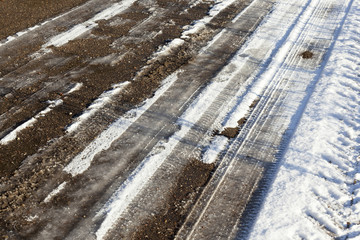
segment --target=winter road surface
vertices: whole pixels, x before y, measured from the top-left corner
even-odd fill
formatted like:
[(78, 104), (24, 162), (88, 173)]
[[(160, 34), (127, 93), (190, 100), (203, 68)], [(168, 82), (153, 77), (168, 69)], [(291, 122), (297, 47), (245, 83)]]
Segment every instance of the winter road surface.
[[(2, 40), (0, 44), (0, 146), (1, 168), (0, 203), (1, 209), (0, 234), (5, 239), (292, 239), (311, 239), (313, 235), (291, 230), (291, 225), (281, 233), (262, 234), (278, 224), (277, 229), (285, 228), (285, 223), (267, 221), (272, 214), (283, 215), (269, 211), (268, 202), (276, 198), (272, 191), (262, 208), (265, 197), (272, 183), (291, 182), (292, 174), (274, 181), (284, 159), (295, 156), (290, 147), (303, 141), (295, 132), (314, 91), (327, 71), (329, 61), (350, 13), (358, 5), (352, 0), (220, 0), (208, 1), (186, 0), (181, 1), (143, 0), (102, 1), (90, 0), (76, 8)], [(322, 236), (333, 238), (358, 237), (356, 231), (349, 232), (337, 230), (319, 214), (312, 212), (308, 214), (315, 229), (325, 229)], [(357, 220), (352, 220), (341, 228), (350, 228)], [(347, 207), (346, 214), (358, 209)], [(346, 58), (360, 58), (355, 53)], [(352, 81), (360, 80), (357, 74)], [(358, 45), (356, 38), (351, 44)]]

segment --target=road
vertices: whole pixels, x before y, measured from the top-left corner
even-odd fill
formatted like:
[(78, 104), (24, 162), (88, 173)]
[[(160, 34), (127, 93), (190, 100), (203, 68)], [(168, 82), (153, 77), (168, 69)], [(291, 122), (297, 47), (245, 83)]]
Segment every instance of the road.
[(105, 1), (91, 0), (85, 3), (4, 40), (0, 44), (0, 146), (1, 176), (0, 195), (2, 236), (11, 239), (223, 239), (246, 238), (267, 188), (275, 175), (283, 153), (322, 71), (336, 34), (345, 17), (344, 10), (351, 3), (320, 0), (278, 0), (176, 1), (151, 0), (147, 1), (126, 0), (120, 1)]

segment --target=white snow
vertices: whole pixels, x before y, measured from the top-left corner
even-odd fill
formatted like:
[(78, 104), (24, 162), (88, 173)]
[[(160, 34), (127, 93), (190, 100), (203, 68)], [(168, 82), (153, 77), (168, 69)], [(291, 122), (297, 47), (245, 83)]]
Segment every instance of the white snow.
[(31, 216), (26, 217), (26, 219), (25, 220), (29, 222), (31, 222), (39, 218), (39, 216), (38, 215), (35, 215)]
[[(170, 154), (181, 139), (182, 140), (202, 115), (197, 113), (203, 109), (207, 109), (215, 99), (216, 97), (227, 84), (224, 82), (215, 82), (205, 89), (197, 98), (180, 118), (178, 119), (177, 124), (181, 127), (180, 130), (173, 135), (166, 144), (160, 142), (135, 170), (114, 194), (105, 206), (99, 213), (99, 215), (106, 213), (106, 216), (99, 229), (96, 234), (98, 239), (103, 239), (108, 230), (112, 228), (123, 212), (135, 197), (143, 188), (150, 178)], [(159, 153), (158, 149), (163, 149)]]
[[(88, 109), (77, 118), (75, 120), (67, 129), (67, 132), (71, 133), (77, 130), (79, 126), (92, 116), (100, 109), (105, 105), (110, 102), (112, 97), (119, 94), (129, 83), (130, 82), (126, 82), (118, 84), (117, 84), (113, 86), (113, 89), (106, 92), (105, 92), (99, 96), (99, 98), (94, 101), (88, 108)], [(77, 84), (71, 91), (70, 89), (71, 92), (75, 91), (83, 85), (81, 84)]]
[(79, 90), (83, 87), (83, 83), (75, 83), (75, 85), (66, 93), (64, 94), (67, 95), (68, 95)]
[(164, 80), (162, 87), (156, 91), (155, 96), (145, 101), (144, 105), (136, 109), (130, 111), (123, 117), (119, 119), (114, 123), (98, 137), (77, 156), (64, 168), (64, 172), (65, 171), (75, 176), (82, 173), (87, 170), (90, 166), (93, 159), (96, 154), (100, 152), (109, 148), (112, 142), (118, 138), (127, 130), (129, 126), (137, 120), (166, 90), (176, 81), (178, 72), (176, 72)]
[[(125, 132), (127, 128), (141, 116), (177, 79), (177, 73), (174, 73), (165, 80), (164, 81), (162, 87), (156, 92), (154, 97), (146, 101), (144, 105), (127, 113), (125, 117), (121, 118), (113, 124), (104, 132), (81, 153), (73, 159), (70, 163), (64, 170), (69, 173), (75, 176), (82, 173), (87, 170), (90, 166), (91, 162), (96, 154), (101, 151), (108, 149), (113, 141), (119, 137)], [(211, 9), (211, 14), (200, 21), (209, 21), (224, 8), (228, 6), (236, 0), (229, 0), (221, 1), (219, 0), (216, 6)], [(155, 54), (160, 56), (164, 55), (173, 49), (183, 44), (184, 39), (175, 39), (168, 44), (168, 45), (161, 49)], [(74, 131), (79, 125), (82, 121), (80, 120), (76, 122), (67, 129), (68, 133)], [(84, 118), (89, 113), (85, 113)], [(182, 35), (187, 34), (187, 31)]]
[(18, 32), (12, 36), (8, 36), (5, 40), (0, 42), (0, 47), (1, 47), (17, 39), (23, 35), (30, 33), (36, 29), (49, 23), (67, 15), (70, 14), (82, 6), (78, 6), (65, 13), (59, 15), (36, 25), (28, 28), (19, 32)]
[(120, 2), (115, 3), (108, 8), (95, 15), (94, 17), (83, 23), (79, 24), (75, 26), (71, 29), (52, 38), (45, 44), (43, 46), (44, 49), (52, 45), (58, 47), (63, 45), (72, 40), (89, 31), (97, 26), (97, 21), (102, 20), (107, 20), (111, 18), (120, 13), (132, 5), (136, 0), (124, 0)]
[(215, 136), (210, 145), (203, 155), (202, 160), (205, 163), (209, 164), (213, 163), (217, 160), (218, 156), (227, 146), (229, 139), (223, 136)]
[[(280, 168), (248, 239), (332, 239), (336, 236), (356, 238), (360, 229), (360, 175), (359, 171), (360, 111), (359, 103), (360, 97), (360, 60), (359, 45), (360, 3), (352, 0), (346, 0), (345, 3), (352, 7), (341, 33), (331, 48), (331, 56), (324, 59), (327, 63), (298, 126), (293, 126), (296, 130), (280, 163)], [(222, 128), (237, 126), (237, 121), (248, 114), (250, 105), (262, 94), (275, 77), (282, 77), (277, 70), (288, 63), (284, 61), (293, 48), (311, 19), (314, 11), (324, 0), (300, 0), (295, 3), (289, 0), (279, 0), (272, 13), (257, 30), (244, 46), (194, 101), (176, 123), (181, 127), (166, 143), (159, 142), (151, 152), (112, 196), (98, 214), (104, 219), (96, 233), (97, 239), (103, 239), (107, 233), (116, 223), (130, 203), (145, 186), (150, 178), (165, 160), (179, 142), (202, 116), (198, 113), (209, 107), (213, 101), (227, 85), (228, 81), (238, 75), (249, 62), (263, 61), (265, 69), (260, 66), (238, 91), (236, 98), (232, 99), (220, 114), (217, 122)], [(168, 90), (177, 79), (177, 72), (167, 78), (160, 89), (140, 107), (131, 111), (114, 123), (68, 164), (64, 170), (74, 176), (82, 173), (89, 168), (94, 157), (98, 153), (109, 148), (112, 142), (117, 139), (163, 94)], [(95, 26), (98, 19), (107, 19), (133, 2), (128, 0), (116, 5), (112, 12), (108, 9), (88, 21), (55, 38), (44, 46), (59, 46), (87, 31)], [(220, 1), (212, 8), (210, 15), (188, 27), (180, 39), (175, 39), (157, 53), (157, 57), (166, 54), (182, 44), (188, 36), (199, 31), (222, 9), (231, 5), (235, 0)], [(89, 107), (67, 131), (72, 132), (82, 123), (108, 102), (114, 94), (119, 94), (123, 86), (118, 86), (104, 94)], [(226, 137), (216, 136), (212, 140), (206, 139), (208, 146), (201, 159), (206, 163), (213, 163), (227, 146), (229, 141)], [(48, 201), (64, 187), (64, 182), (47, 197)], [(315, 77), (316, 74), (303, 72), (304, 77)], [(221, 32), (212, 43), (219, 39)], [(266, 49), (262, 54), (258, 49)], [(346, 15), (348, 9), (343, 9)], [(287, 11), (291, 5), (291, 11)]]
[(162, 47), (154, 56), (156, 59), (156, 57), (160, 57), (171, 54), (173, 50), (180, 46), (184, 43), (184, 40), (179, 38), (175, 38), (168, 44)]
[(195, 34), (199, 32), (203, 29), (205, 28), (206, 24), (207, 24), (220, 12), (224, 9), (231, 5), (233, 3), (237, 1), (235, 0), (216, 0), (214, 5), (210, 10), (208, 16), (207, 16), (202, 19), (196, 21), (191, 25), (183, 27), (185, 31), (184, 31), (181, 37), (181, 38), (186, 39), (190, 37), (190, 35)]
[(3, 145), (5, 145), (16, 139), (18, 134), (19, 133), (23, 130), (34, 125), (37, 121), (39, 118), (44, 116), (48, 113), (55, 107), (63, 103), (64, 102), (60, 99), (58, 100), (52, 101), (48, 101), (49, 106), (38, 114), (22, 124), (8, 134), (3, 138), (0, 140), (0, 144)]
[(51, 199), (62, 191), (65, 187), (67, 183), (68, 182), (65, 182), (61, 183), (58, 187), (48, 194), (48, 195), (44, 200), (45, 204), (46, 203), (50, 202)]
[(345, 16), (348, 12), (347, 18), (332, 50), (325, 68), (307, 105), (305, 111), (284, 155), (279, 171), (271, 187), (251, 233), (248, 239), (333, 239), (337, 237), (341, 239), (359, 239), (360, 226), (359, 222), (360, 214), (359, 187), (359, 164), (360, 106), (360, 77), (359, 73), (360, 67), (360, 32), (359, 28), (360, 20), (360, 1), (344, 1), (352, 8), (343, 9)]

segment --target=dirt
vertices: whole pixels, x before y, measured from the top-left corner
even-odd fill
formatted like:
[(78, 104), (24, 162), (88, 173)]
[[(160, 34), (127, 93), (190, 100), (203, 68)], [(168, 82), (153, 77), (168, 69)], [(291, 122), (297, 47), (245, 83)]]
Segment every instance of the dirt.
[[(10, 127), (14, 128), (20, 125), (35, 113), (45, 109), (47, 100), (63, 99), (63, 104), (55, 108), (48, 114), (40, 118), (33, 126), (22, 131), (18, 136), (17, 140), (5, 145), (0, 146), (1, 165), (0, 172), (4, 183), (8, 177), (16, 177), (18, 173), (17, 169), (26, 157), (34, 154), (42, 148), (46, 148), (53, 140), (64, 136), (66, 127), (72, 122), (73, 118), (80, 115), (87, 106), (102, 93), (111, 88), (112, 84), (132, 80), (138, 70), (146, 65), (153, 52), (170, 39), (179, 37), (182, 31), (182, 26), (188, 24), (207, 13), (210, 2), (194, 9), (181, 19), (177, 18), (177, 23), (182, 25), (155, 26), (153, 30), (162, 30), (162, 34), (158, 34), (155, 38), (143, 41), (136, 45), (127, 45), (125, 54), (121, 61), (114, 65), (103, 64), (89, 65), (88, 63), (95, 58), (125, 51), (121, 48), (114, 48), (112, 44), (126, 33), (125, 29), (129, 29), (138, 21), (148, 16), (142, 7), (134, 5), (131, 10), (132, 14), (126, 13), (117, 17), (128, 20), (125, 24), (110, 26), (109, 22), (102, 22), (98, 28), (94, 29), (95, 37), (72, 41), (60, 48), (53, 48), (52, 58), (71, 58), (58, 65), (41, 68), (42, 79), (34, 84), (11, 92), (7, 96), (5, 101), (0, 102), (1, 112), (5, 112), (16, 106), (21, 106), (27, 101), (31, 101), (22, 108), (21, 112), (10, 117), (1, 128)], [(21, 205), (31, 197), (31, 193), (48, 177), (63, 166), (64, 162), (57, 166), (53, 166), (54, 160), (61, 157), (63, 151), (73, 154), (80, 151), (83, 144), (79, 144), (76, 139), (66, 138), (59, 148), (48, 157), (44, 156), (38, 159), (38, 163), (15, 185), (10, 184), (7, 190), (3, 189), (0, 198), (0, 211), (2, 220), (1, 229), (14, 230), (13, 222), (15, 218), (6, 214), (21, 209)], [(122, 104), (118, 108), (123, 113), (139, 104), (145, 99), (151, 96), (161, 83), (162, 79), (190, 60), (191, 56), (183, 49), (179, 49), (175, 54), (152, 64), (140, 77), (129, 86), (119, 100)], [(42, 99), (36, 98), (36, 93), (43, 88), (45, 83), (56, 77), (69, 74), (73, 71), (82, 69), (86, 66), (86, 73), (74, 78), (71, 82), (80, 82), (84, 84), (80, 90), (68, 96), (59, 91), (46, 93)], [(171, 13), (174, 17), (181, 9), (175, 7)], [(25, 186), (31, 186), (22, 193), (18, 190)], [(94, 132), (89, 138), (93, 138), (100, 132)], [(101, 31), (106, 37), (98, 35)], [(69, 159), (67, 155), (62, 159)], [(143, 14), (134, 14), (141, 11)], [(33, 97), (33, 101), (28, 100)]]
[(240, 130), (240, 128), (238, 127), (233, 127), (235, 128), (230, 127), (226, 128), (219, 134), (222, 135), (228, 138), (235, 138), (238, 134)]
[(205, 164), (196, 159), (191, 159), (188, 165), (186, 165), (179, 175), (179, 177), (173, 188), (169, 191), (166, 203), (164, 204), (164, 208), (159, 211), (159, 213), (144, 222), (139, 230), (132, 235), (131, 239), (135, 240), (152, 239), (173, 239), (184, 221), (193, 204), (201, 193), (202, 187), (206, 185), (211, 176), (211, 174), (214, 170), (215, 166), (214, 164)]
[(83, 3), (88, 0), (64, 0), (60, 1), (54, 0), (25, 0), (27, 1), (19, 0), (2, 0), (0, 3), (0, 40), (5, 38), (25, 29), (30, 27), (47, 19), (55, 16)]
[[(84, 108), (102, 93), (111, 88), (112, 84), (128, 81), (134, 78), (137, 71), (147, 64), (148, 57), (169, 39), (179, 37), (182, 31), (181, 26), (189, 24), (195, 19), (207, 12), (209, 6), (205, 4), (195, 10), (189, 11), (189, 15), (177, 21), (183, 25), (158, 27), (163, 33), (152, 39), (147, 40), (133, 46), (128, 46), (122, 60), (113, 66), (101, 64), (95, 65), (86, 65), (91, 61), (95, 58), (106, 56), (112, 53), (122, 53), (123, 49), (114, 48), (112, 44), (124, 34), (123, 29), (128, 29), (147, 16), (142, 6), (134, 6), (130, 14), (119, 15), (118, 18), (128, 20), (125, 24), (111, 26), (105, 21), (93, 32), (98, 33), (100, 28), (105, 35), (112, 35), (107, 38), (91, 38), (75, 40), (59, 48), (54, 48), (53, 58), (72, 58), (66, 63), (42, 69), (42, 80), (31, 86), (14, 91), (0, 105), (0, 113), (4, 113), (16, 105), (21, 105), (34, 93), (41, 89), (47, 81), (54, 77), (65, 74), (76, 69), (80, 69), (87, 66), (87, 73), (71, 81), (85, 84), (76, 94), (64, 97), (61, 92), (51, 92), (45, 97), (33, 102), (18, 113), (7, 119), (7, 123), (1, 126), (0, 131), (10, 127), (14, 128), (20, 125), (31, 116), (45, 108), (47, 100), (63, 99), (64, 103), (52, 111), (50, 115), (42, 118), (30, 129), (22, 131), (18, 140), (4, 146), (0, 146), (0, 155), (4, 163), (0, 169), (0, 176), (9, 176), (27, 156), (33, 154), (50, 139), (62, 136), (67, 125), (69, 125), (74, 117), (80, 115)], [(135, 106), (151, 95), (159, 86), (162, 79), (190, 60), (191, 56), (186, 53), (183, 49), (179, 49), (177, 54), (155, 63), (136, 81), (129, 86), (121, 101), (125, 111)], [(105, 31), (103, 26), (107, 26)]]
[[(223, 130), (224, 131), (215, 130), (213, 134), (213, 136), (219, 135), (224, 136), (230, 139), (235, 138), (239, 133), (243, 126), (246, 122), (247, 121), (247, 117), (240, 118), (237, 122), (238, 125), (235, 127), (228, 127)], [(248, 115), (249, 115), (256, 106), (260, 100), (261, 99), (257, 98), (250, 104)]]
[[(152, 53), (171, 40), (180, 36), (183, 31), (182, 27), (207, 14), (211, 2), (202, 3), (183, 14), (179, 14), (186, 6), (187, 1), (174, 2), (170, 1), (157, 1), (161, 5), (171, 10), (160, 20), (161, 24), (149, 26), (150, 30), (156, 32), (163, 32), (150, 39), (143, 39), (137, 42), (129, 41), (124, 43), (120, 41), (138, 22), (147, 18), (150, 14), (147, 8), (138, 4), (134, 4), (129, 11), (115, 17), (118, 24), (114, 24), (110, 21), (100, 21), (98, 27), (93, 30), (90, 37), (72, 41), (60, 48), (52, 48), (53, 52), (44, 59), (18, 70), (17, 66), (25, 65), (29, 60), (28, 55), (31, 51), (22, 53), (20, 57), (11, 62), (4, 73), (10, 74), (17, 69), (16, 75), (42, 66), (38, 72), (39, 80), (33, 84), (19, 89), (2, 90), (5, 97), (0, 100), (0, 112), (5, 113), (17, 106), (23, 110), (9, 116), (0, 131), (15, 128), (48, 106), (46, 100), (62, 99), (64, 103), (57, 107), (50, 113), (40, 118), (34, 126), (23, 131), (18, 135), (18, 139), (5, 146), (0, 146), (0, 174), (3, 185), (0, 190), (0, 234), (20, 232), (30, 225), (23, 218), (29, 210), (41, 201), (33, 195), (46, 181), (59, 173), (71, 158), (79, 152), (107, 126), (116, 119), (109, 115), (105, 121), (94, 127), (89, 127), (89, 131), (80, 138), (66, 135), (64, 129), (78, 116), (102, 93), (112, 88), (112, 84), (132, 80), (144, 66), (148, 67), (131, 82), (123, 94), (116, 99), (116, 108), (118, 116), (135, 107), (145, 99), (152, 96), (164, 78), (189, 62), (197, 51), (233, 17), (242, 9), (233, 6), (213, 20), (210, 24), (211, 28), (205, 33), (193, 36), (180, 47), (171, 55), (149, 63)], [(189, 175), (190, 184), (181, 190), (175, 188), (173, 193), (178, 196), (168, 201), (174, 202), (172, 209), (176, 209), (175, 203), (180, 199), (186, 197), (186, 192), (195, 192), (194, 200), (199, 189), (211, 172), (207, 167), (195, 162), (189, 165), (185, 176)], [(115, 64), (89, 64), (95, 60), (113, 54), (123, 58)], [(80, 82), (84, 84), (80, 90), (68, 96), (64, 95), (64, 90), (74, 82)], [(71, 79), (58, 89), (46, 91), (41, 90), (61, 79)], [(19, 172), (19, 167), (28, 156), (34, 156), (32, 165)], [(192, 183), (192, 177), (200, 173), (204, 175), (199, 183)], [(172, 213), (166, 218), (159, 216), (159, 220), (184, 218)], [(168, 220), (173, 230), (164, 235), (168, 236), (172, 232), (176, 232), (176, 222)], [(49, 59), (65, 59), (55, 64), (46, 64)], [(24, 21), (25, 25), (32, 21), (39, 21), (35, 16), (33, 20)], [(73, 72), (82, 72), (75, 77), (72, 77)], [(0, 2), (10, 4), (16, 1), (5, 1)], [(8, 35), (12, 27), (4, 34)], [(33, 51), (41, 47), (40, 43)], [(189, 168), (201, 168), (193, 171)], [(169, 25), (170, 19), (175, 23)], [(179, 183), (186, 180), (180, 178)], [(57, 202), (67, 202), (61, 199)]]
[(306, 59), (310, 59), (313, 58), (313, 54), (314, 55), (311, 51), (307, 50), (308, 51), (304, 51), (304, 52), (300, 54), (302, 58)]

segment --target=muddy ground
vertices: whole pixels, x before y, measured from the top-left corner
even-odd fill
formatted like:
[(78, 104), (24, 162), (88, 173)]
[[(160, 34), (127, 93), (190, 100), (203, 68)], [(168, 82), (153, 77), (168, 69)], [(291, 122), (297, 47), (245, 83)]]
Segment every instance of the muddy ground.
[[(52, 47), (52, 52), (36, 60), (30, 55), (39, 50), (43, 42), (37, 42), (30, 47), (25, 43), (19, 45), (17, 51), (1, 64), (0, 75), (5, 83), (1, 87), (0, 113), (2, 117), (0, 129), (0, 137), (3, 137), (39, 112), (47, 108), (49, 100), (63, 100), (62, 104), (54, 108), (50, 113), (38, 118), (34, 125), (20, 132), (15, 140), (5, 145), (0, 145), (0, 174), (1, 178), (0, 199), (0, 225), (2, 237), (19, 239), (35, 236), (37, 230), (33, 222), (26, 221), (23, 217), (31, 208), (41, 202), (40, 194), (33, 194), (45, 185), (47, 179), (61, 171), (64, 165), (110, 124), (127, 111), (135, 107), (145, 99), (151, 97), (164, 78), (192, 60), (193, 56), (240, 11), (247, 5), (239, 3), (226, 9), (212, 20), (207, 30), (193, 36), (166, 58), (160, 58), (155, 61), (149, 61), (157, 50), (172, 39), (180, 37), (184, 26), (207, 15), (212, 2), (205, 1), (189, 9), (189, 1), (170, 1), (157, 0), (156, 3), (163, 15), (157, 17), (156, 21), (147, 25), (143, 36), (131, 36), (131, 30), (151, 15), (149, 6), (137, 1), (126, 11), (107, 21), (103, 20), (98, 22), (98, 27), (92, 30), (90, 35), (84, 38), (73, 40), (61, 47)], [(5, 27), (0, 29), (0, 38), (2, 39), (26, 28), (70, 9), (86, 1), (46, 1), (34, 0), (30, 1), (4, 0), (0, 2), (0, 17), (0, 25)], [(111, 107), (112, 112), (102, 116), (84, 132), (71, 135), (66, 133), (66, 128), (97, 98), (105, 91), (111, 90), (113, 84), (132, 80), (136, 75), (136, 80), (131, 82), (122, 95), (117, 97), (115, 106)], [(206, 182), (213, 167), (199, 166), (199, 173), (189, 171), (189, 177), (197, 174), (204, 175), (203, 180), (189, 187), (195, 192)], [(20, 75), (34, 80), (28, 84), (12, 83), (12, 79), (17, 79)], [(70, 95), (65, 94), (76, 83), (82, 83), (84, 87)], [(185, 193), (181, 190), (178, 197), (168, 200), (174, 204), (183, 199)], [(114, 64), (104, 63), (100, 60), (109, 55), (116, 60)], [(150, 234), (147, 230), (141, 229), (135, 235), (141, 238), (143, 233)], [(54, 199), (57, 204), (65, 204), (69, 199)], [(143, 37), (154, 32), (159, 33), (152, 37)], [(173, 223), (185, 216), (181, 215), (174, 218)], [(238, 129), (229, 134), (234, 137)], [(165, 236), (173, 236), (173, 231), (171, 234), (164, 232)], [(180, 182), (186, 181), (180, 178)], [(155, 225), (151, 229), (156, 230)]]

